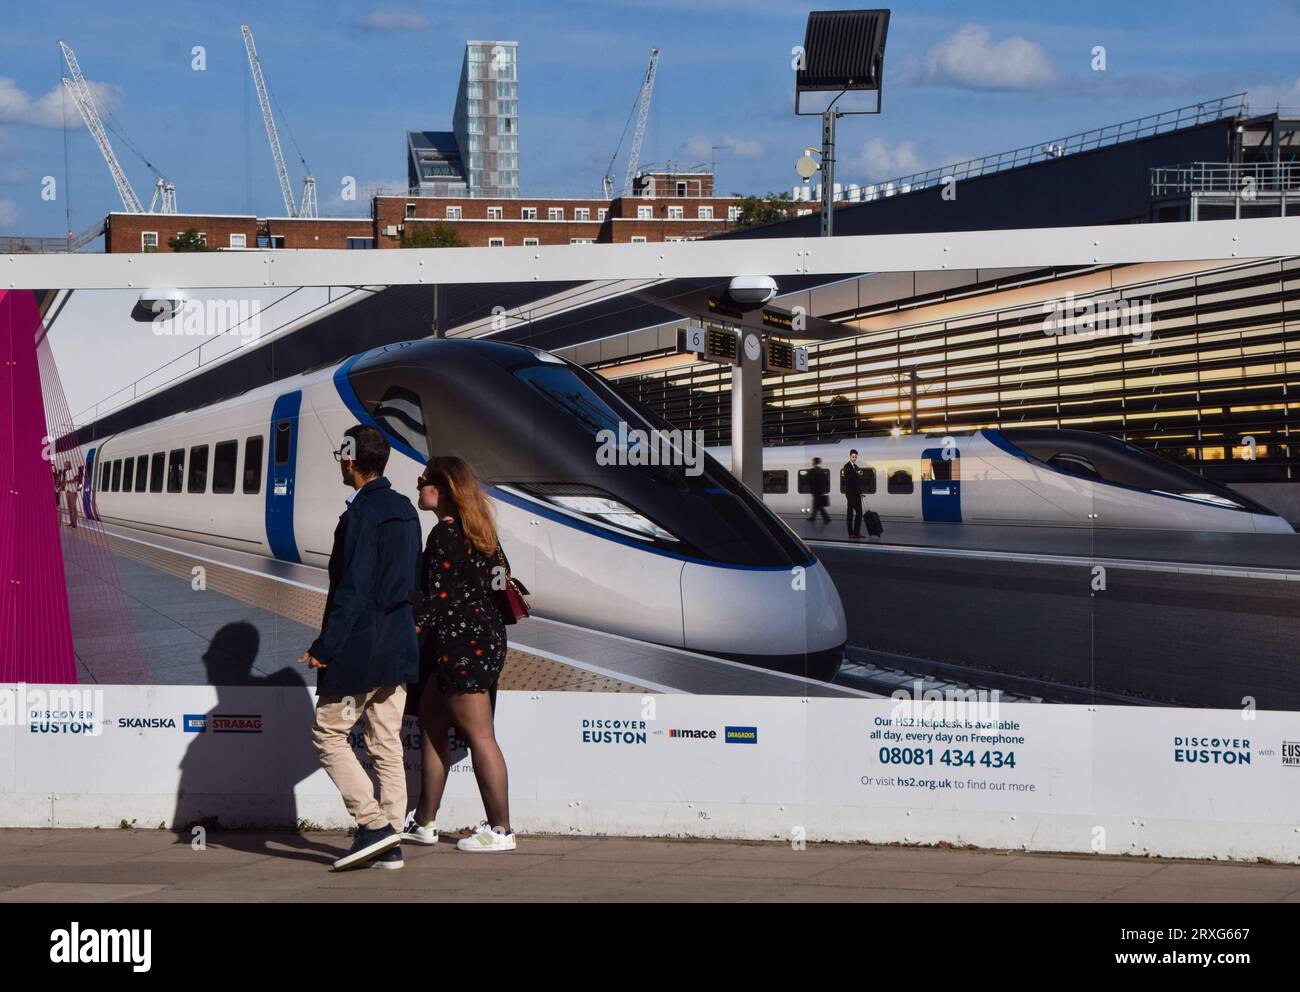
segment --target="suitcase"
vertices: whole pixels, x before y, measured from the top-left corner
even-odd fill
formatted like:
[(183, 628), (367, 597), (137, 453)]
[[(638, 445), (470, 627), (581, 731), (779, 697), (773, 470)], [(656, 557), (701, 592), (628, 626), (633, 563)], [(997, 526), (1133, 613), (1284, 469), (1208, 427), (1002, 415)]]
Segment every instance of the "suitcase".
[(877, 512), (868, 510), (864, 515), (864, 521), (868, 535), (874, 537), (880, 537), (883, 533), (883, 528), (880, 516)]

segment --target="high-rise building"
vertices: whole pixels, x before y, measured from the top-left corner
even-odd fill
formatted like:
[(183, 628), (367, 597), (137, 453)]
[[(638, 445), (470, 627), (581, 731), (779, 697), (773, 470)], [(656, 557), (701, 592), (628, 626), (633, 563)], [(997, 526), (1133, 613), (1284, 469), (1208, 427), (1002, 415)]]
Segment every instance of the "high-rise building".
[(517, 42), (496, 40), (467, 42), (453, 118), (453, 125), (470, 197), (517, 197), (519, 193), (518, 146), (519, 117), (518, 113)]

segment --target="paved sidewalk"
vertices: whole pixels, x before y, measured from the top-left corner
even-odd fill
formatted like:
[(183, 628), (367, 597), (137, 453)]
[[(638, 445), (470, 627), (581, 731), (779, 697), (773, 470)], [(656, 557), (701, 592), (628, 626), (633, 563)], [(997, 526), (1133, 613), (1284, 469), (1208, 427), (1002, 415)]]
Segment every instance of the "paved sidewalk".
[(0, 902), (123, 902), (576, 901), (984, 902), (1039, 901), (1300, 902), (1300, 866), (1170, 861), (1116, 857), (1044, 855), (968, 850), (816, 844), (795, 852), (788, 844), (574, 837), (523, 837), (518, 851), (501, 855), (462, 854), (448, 837), (434, 849), (404, 844), (405, 870), (332, 873), (325, 867), (348, 846), (342, 833), (209, 833), (207, 850), (197, 851), (166, 830), (9, 830), (0, 830)]

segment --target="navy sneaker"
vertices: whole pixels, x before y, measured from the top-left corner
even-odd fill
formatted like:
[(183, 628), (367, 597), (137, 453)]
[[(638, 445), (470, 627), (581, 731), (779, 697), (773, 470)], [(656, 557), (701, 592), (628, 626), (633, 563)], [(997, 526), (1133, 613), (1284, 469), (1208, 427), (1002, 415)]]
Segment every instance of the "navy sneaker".
[(367, 867), (371, 869), (377, 869), (396, 870), (404, 868), (404, 862), (400, 846), (390, 848), (369, 861)]
[(333, 870), (339, 871), (357, 867), (392, 848), (397, 847), (400, 843), (400, 835), (387, 823), (380, 828), (369, 829), (358, 828), (352, 847), (349, 853), (333, 863)]

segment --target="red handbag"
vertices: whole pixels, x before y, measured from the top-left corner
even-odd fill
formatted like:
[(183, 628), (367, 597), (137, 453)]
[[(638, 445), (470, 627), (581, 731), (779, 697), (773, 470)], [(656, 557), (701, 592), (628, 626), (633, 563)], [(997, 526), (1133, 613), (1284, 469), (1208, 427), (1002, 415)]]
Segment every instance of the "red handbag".
[(505, 587), (500, 589), (492, 588), (492, 599), (505, 625), (513, 625), (530, 615), (525, 597), (529, 592), (521, 582), (510, 575), (508, 564), (499, 545), (495, 556), (505, 574)]

